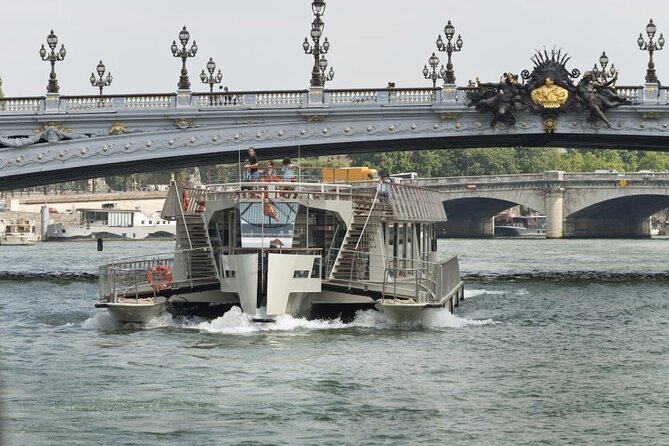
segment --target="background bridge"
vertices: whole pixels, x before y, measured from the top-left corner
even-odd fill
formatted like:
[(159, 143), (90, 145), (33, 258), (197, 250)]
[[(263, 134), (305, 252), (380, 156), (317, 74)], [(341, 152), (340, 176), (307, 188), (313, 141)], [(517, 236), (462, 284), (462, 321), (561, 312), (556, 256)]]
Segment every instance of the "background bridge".
[(440, 190), (449, 220), (446, 225), (446, 235), (453, 237), (492, 237), (494, 233), (493, 216), (515, 205), (521, 205), (546, 216), (546, 238), (615, 237), (650, 237), (650, 216), (669, 206), (669, 173), (567, 173), (554, 171), (538, 174), (443, 178), (431, 178), (411, 180), (414, 184)]

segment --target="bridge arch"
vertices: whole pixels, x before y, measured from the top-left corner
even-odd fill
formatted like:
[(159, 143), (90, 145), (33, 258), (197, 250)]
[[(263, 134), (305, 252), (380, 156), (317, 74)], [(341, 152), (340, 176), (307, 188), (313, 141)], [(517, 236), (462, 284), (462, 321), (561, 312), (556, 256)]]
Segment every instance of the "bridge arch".
[(632, 193), (621, 195), (604, 200), (581, 206), (576, 211), (566, 214), (564, 224), (564, 238), (600, 237), (602, 238), (633, 237), (645, 238), (650, 236), (650, 216), (664, 209), (669, 208), (669, 195), (654, 194), (642, 191), (632, 191)]
[(509, 199), (510, 191), (491, 191), (473, 196), (445, 199), (443, 203), (448, 219), (441, 234), (450, 237), (494, 237), (494, 216), (505, 210), (517, 205), (524, 206), (542, 214), (545, 214), (545, 201), (539, 193), (521, 194), (514, 198)]
[[(669, 173), (567, 173), (559, 171), (550, 171), (538, 174), (507, 175), (471, 177), (429, 178), (414, 180), (417, 185), (439, 189), (450, 221), (446, 226), (454, 228), (455, 235), (477, 237), (494, 235), (491, 218), (497, 212), (518, 204), (546, 215), (546, 236), (550, 238), (575, 237), (650, 237), (649, 216), (669, 206)], [(619, 222), (617, 229), (613, 229), (612, 222)]]

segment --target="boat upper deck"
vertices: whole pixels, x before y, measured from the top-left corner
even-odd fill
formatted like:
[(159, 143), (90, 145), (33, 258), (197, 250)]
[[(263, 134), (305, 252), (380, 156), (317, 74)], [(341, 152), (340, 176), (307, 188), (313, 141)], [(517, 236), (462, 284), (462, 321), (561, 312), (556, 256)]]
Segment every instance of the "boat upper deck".
[(315, 200), (334, 201), (349, 201), (353, 207), (356, 203), (366, 202), (371, 206), (383, 208), (385, 218), (395, 221), (426, 222), (435, 222), (446, 221), (446, 216), (439, 192), (434, 190), (410, 185), (396, 184), (389, 184), (385, 192), (381, 191), (376, 182), (361, 182), (353, 184), (338, 183), (291, 182), (273, 181), (259, 181), (212, 184), (194, 188), (182, 187), (173, 183), (168, 194), (162, 214), (163, 218), (177, 218), (183, 210), (183, 214), (193, 214), (202, 212), (207, 202), (220, 200), (231, 201), (288, 201), (311, 202)]

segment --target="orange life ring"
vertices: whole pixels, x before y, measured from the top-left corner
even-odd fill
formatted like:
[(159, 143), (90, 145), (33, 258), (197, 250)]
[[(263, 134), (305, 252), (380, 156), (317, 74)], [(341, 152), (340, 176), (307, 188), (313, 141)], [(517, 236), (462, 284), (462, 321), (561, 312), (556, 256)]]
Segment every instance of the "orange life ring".
[(171, 271), (169, 267), (163, 264), (157, 264), (148, 270), (147, 275), (147, 280), (154, 290), (159, 290), (167, 288), (171, 284), (173, 280), (173, 276)]

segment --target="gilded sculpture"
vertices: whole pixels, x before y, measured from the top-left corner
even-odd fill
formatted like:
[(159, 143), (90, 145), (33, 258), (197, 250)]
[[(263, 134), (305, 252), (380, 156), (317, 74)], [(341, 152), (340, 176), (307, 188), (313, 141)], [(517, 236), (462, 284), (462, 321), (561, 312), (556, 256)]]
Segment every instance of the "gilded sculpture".
[[(570, 58), (559, 50), (538, 52), (531, 58), (535, 66), (532, 72), (525, 70), (521, 71), (522, 84), (517, 76), (509, 72), (504, 73), (499, 83), (482, 83), (478, 81), (475, 85), (470, 84), (467, 96), (468, 104), (483, 112), (493, 112), (491, 127), (495, 127), (499, 121), (512, 126), (516, 121), (513, 113), (522, 111), (542, 113), (545, 131), (551, 133), (556, 130), (559, 113), (579, 112), (590, 111), (588, 121), (592, 123), (601, 121), (611, 128), (611, 124), (605, 114), (608, 109), (630, 103), (629, 99), (619, 94), (613, 86), (617, 79), (617, 71), (609, 81), (600, 80), (590, 72), (581, 73), (577, 68), (570, 71), (565, 67)], [(580, 81), (576, 85), (573, 81), (580, 77)]]

